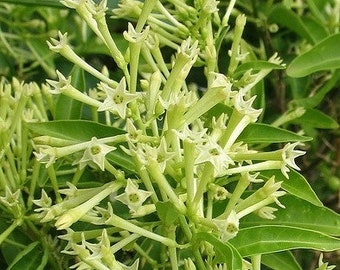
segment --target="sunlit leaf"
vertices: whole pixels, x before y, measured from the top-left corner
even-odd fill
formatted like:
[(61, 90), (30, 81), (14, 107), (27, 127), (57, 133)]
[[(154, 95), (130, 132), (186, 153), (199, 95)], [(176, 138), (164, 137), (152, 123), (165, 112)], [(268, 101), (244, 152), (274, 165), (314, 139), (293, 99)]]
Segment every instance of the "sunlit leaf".
[(254, 214), (244, 217), (242, 221), (241, 225), (245, 227), (251, 227), (263, 225), (281, 225), (307, 229), (334, 236), (340, 236), (340, 215), (329, 209), (323, 206), (317, 206), (291, 195), (285, 195), (278, 200), (287, 208), (283, 209), (279, 209), (274, 213), (276, 218), (272, 220), (268, 220), (261, 218)]
[(288, 270), (286, 269), (293, 270), (302, 270), (301, 266), (298, 264), (295, 258), (290, 251), (284, 251), (282, 252), (278, 252), (271, 254), (265, 254), (261, 256), (261, 263), (273, 270)]
[(311, 140), (311, 138), (299, 135), (293, 132), (265, 124), (257, 123), (252, 123), (247, 126), (238, 138), (238, 141), (242, 141), (246, 143), (276, 143), (280, 142), (301, 141), (307, 141)]
[(270, 170), (261, 172), (261, 176), (267, 177), (268, 179), (274, 175), (276, 181), (282, 181), (282, 188), (289, 193), (297, 197), (307, 201), (317, 206), (321, 206), (323, 205), (318, 197), (306, 179), (306, 178), (294, 170), (291, 170), (288, 174), (290, 179), (286, 179), (280, 171), (276, 170)]
[(340, 239), (312, 230), (305, 229), (282, 225), (262, 225), (259, 226), (240, 229), (236, 237), (230, 240), (230, 243), (240, 252), (242, 256), (249, 256), (259, 254), (264, 254), (281, 251), (295, 249), (310, 249), (319, 250), (325, 252), (334, 251), (340, 249)]
[(303, 77), (315, 72), (323, 70), (329, 70), (336, 69), (340, 68), (340, 52), (339, 48), (340, 40), (340, 33), (337, 33), (323, 40), (317, 44), (310, 50), (301, 55), (297, 56), (290, 64), (287, 68), (287, 75), (294, 77)]

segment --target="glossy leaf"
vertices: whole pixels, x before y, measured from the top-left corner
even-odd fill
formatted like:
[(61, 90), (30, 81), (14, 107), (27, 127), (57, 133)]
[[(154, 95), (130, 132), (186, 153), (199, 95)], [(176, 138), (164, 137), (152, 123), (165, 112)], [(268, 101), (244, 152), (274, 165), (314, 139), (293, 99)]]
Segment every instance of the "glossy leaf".
[(72, 140), (76, 142), (85, 141), (89, 141), (93, 137), (101, 138), (111, 136), (113, 136), (126, 133), (123, 130), (113, 127), (105, 125), (95, 122), (84, 120), (57, 120), (55, 121), (44, 122), (38, 123), (29, 123), (28, 128), (34, 132), (41, 135), (45, 135), (61, 139)]
[(261, 262), (268, 267), (273, 270), (288, 270), (286, 269), (293, 270), (302, 270), (301, 266), (298, 264), (295, 258), (290, 251), (282, 251), (284, 252), (279, 252), (271, 254), (265, 254), (261, 256)]
[(290, 64), (287, 68), (287, 75), (294, 77), (303, 77), (318, 71), (325, 70), (329, 70), (336, 69), (340, 68), (340, 52), (339, 48), (340, 40), (340, 33), (337, 33), (323, 40), (316, 45), (310, 50), (301, 55), (297, 56)]
[(57, 7), (61, 8), (64, 7), (59, 1), (51, 0), (2, 0), (2, 2), (6, 2), (14, 4), (20, 4), (30, 6), (28, 5), (40, 6), (38, 7), (45, 6)]
[(247, 126), (238, 138), (238, 141), (242, 141), (246, 143), (277, 143), (281, 142), (300, 141), (308, 141), (312, 139), (310, 137), (302, 136), (290, 131), (275, 127), (266, 124), (256, 123), (252, 123)]
[(15, 258), (11, 264), (7, 269), (8, 270), (23, 270), (21, 269), (30, 270), (35, 270), (40, 266), (42, 257), (42, 253), (39, 249), (39, 242), (33, 242), (24, 248), (20, 253), (16, 254)]
[(254, 214), (243, 217), (241, 225), (245, 227), (251, 227), (263, 225), (281, 225), (307, 229), (334, 236), (340, 236), (340, 215), (325, 207), (321, 206), (317, 206), (291, 195), (285, 195), (278, 200), (287, 208), (283, 209), (279, 208), (275, 213), (276, 218), (272, 220), (268, 220), (261, 218)]
[(258, 254), (263, 254), (294, 249), (310, 249), (319, 250), (324, 252), (333, 251), (340, 249), (340, 239), (323, 234), (316, 231), (282, 225), (263, 225), (259, 226), (240, 229), (236, 237), (230, 240), (230, 243), (240, 252), (242, 256), (250, 256)]
[(332, 118), (319, 110), (310, 108), (305, 110), (305, 112), (301, 117), (294, 119), (293, 123), (298, 123), (303, 125), (307, 125), (310, 127), (324, 129), (337, 129), (340, 125)]
[(226, 263), (227, 267), (227, 269), (235, 270), (242, 269), (242, 258), (237, 249), (236, 249), (229, 242), (223, 243), (216, 238), (211, 234), (203, 232), (199, 232), (201, 233), (197, 233), (194, 237), (194, 240), (197, 241), (203, 240), (212, 244), (215, 250), (216, 254), (216, 263)]
[[(90, 121), (82, 120), (58, 120), (54, 121), (37, 123), (32, 123), (28, 124), (28, 128), (37, 134), (49, 136), (62, 139), (70, 140), (75, 142), (90, 141), (92, 137), (102, 138), (126, 133), (123, 130), (113, 127), (105, 125)], [(107, 159), (115, 164), (124, 168), (131, 172), (135, 171), (135, 167), (130, 157), (124, 152), (123, 152), (119, 147), (116, 151), (111, 152), (107, 155)]]
[(256, 60), (258, 61), (253, 61), (242, 63), (244, 64), (239, 65), (233, 74), (233, 77), (238, 77), (243, 74), (247, 71), (250, 70), (255, 71), (266, 70), (285, 69), (285, 67), (284, 66), (273, 63), (266, 61)]
[(290, 179), (286, 179), (280, 171), (276, 170), (269, 170), (261, 172), (261, 176), (263, 176), (268, 179), (274, 175), (276, 181), (282, 181), (282, 188), (289, 193), (297, 197), (307, 201), (317, 206), (321, 206), (323, 205), (306, 179), (300, 174), (292, 169), (288, 174)]

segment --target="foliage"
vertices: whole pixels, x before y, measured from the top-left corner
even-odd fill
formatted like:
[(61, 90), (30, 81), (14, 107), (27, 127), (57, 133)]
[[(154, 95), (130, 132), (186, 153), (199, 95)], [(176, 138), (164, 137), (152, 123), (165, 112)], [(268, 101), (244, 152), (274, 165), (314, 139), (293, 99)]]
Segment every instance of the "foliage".
[[(320, 187), (332, 192), (339, 190), (339, 161), (336, 147), (331, 146), (339, 132), (336, 111), (339, 83), (339, 1), (268, 1), (264, 4), (259, 1), (192, 1), (124, 0), (119, 3), (102, 1), (66, 0), (55, 6), (46, 0), (38, 7), (34, 1), (20, 0), (23, 6), (2, 3), (0, 60), (2, 64), (0, 88), (0, 221), (1, 267), (9, 269), (204, 269), (307, 269), (333, 269), (320, 255), (318, 263), (304, 261), (298, 252), (316, 251), (329, 252), (340, 250), (339, 214), (324, 205), (325, 197), (320, 196)], [(327, 104), (334, 106), (334, 110), (325, 110)]]

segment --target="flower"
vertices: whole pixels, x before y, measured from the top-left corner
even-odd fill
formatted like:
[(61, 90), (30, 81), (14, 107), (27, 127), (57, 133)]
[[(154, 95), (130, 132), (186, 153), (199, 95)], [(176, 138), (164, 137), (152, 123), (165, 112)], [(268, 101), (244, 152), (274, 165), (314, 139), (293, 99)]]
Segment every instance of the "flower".
[(284, 161), (284, 166), (282, 166), (281, 170), (285, 177), (288, 178), (287, 172), (289, 172), (289, 167), (288, 169), (287, 165), (294, 169), (299, 170), (301, 169), (296, 165), (295, 160), (295, 158), (305, 154), (305, 151), (298, 150), (294, 150), (294, 149), (296, 146), (301, 144), (300, 142), (296, 142), (294, 143), (290, 143), (286, 144), (282, 150), (282, 154), (281, 155), (283, 163)]
[(59, 53), (61, 53), (62, 50), (64, 50), (69, 47), (68, 43), (67, 34), (68, 36), (67, 32), (63, 34), (59, 31), (58, 30), (58, 34), (59, 40), (52, 38), (50, 38), (50, 41), (47, 41), (48, 47), (53, 51)]
[(149, 30), (150, 28), (149, 26), (145, 28), (145, 30), (141, 32), (137, 32), (134, 28), (132, 24), (129, 21), (128, 26), (128, 31), (124, 31), (123, 34), (124, 37), (128, 42), (135, 43), (143, 42), (146, 38), (148, 35)]
[(265, 206), (253, 212), (255, 213), (260, 217), (262, 218), (271, 220), (275, 218), (275, 215), (273, 213), (278, 210), (277, 208), (266, 206)]
[(51, 80), (47, 79), (48, 84), (52, 87), (49, 92), (52, 94), (60, 94), (70, 87), (71, 85), (71, 78), (70, 76), (67, 78), (61, 73), (57, 70), (56, 72), (58, 77), (58, 81)]
[(152, 192), (139, 189), (137, 185), (133, 183), (131, 179), (128, 179), (124, 194), (122, 194), (117, 196), (116, 199), (127, 205), (130, 210), (131, 214), (137, 212), (139, 208), (140, 208), (147, 198), (151, 196)]
[(125, 77), (123, 77), (120, 81), (116, 89), (111, 88), (110, 86), (105, 83), (100, 82), (100, 88), (105, 92), (107, 96), (103, 103), (99, 106), (98, 111), (106, 111), (106, 110), (117, 113), (121, 118), (125, 119), (126, 117), (127, 104), (134, 100), (140, 95), (136, 94), (132, 94), (127, 92), (126, 89), (126, 84)]
[(215, 173), (218, 175), (222, 175), (229, 166), (230, 164), (234, 164), (233, 160), (229, 157), (226, 153), (215, 141), (208, 137), (208, 141), (203, 145), (199, 145), (197, 146), (199, 154), (195, 161), (195, 164), (201, 164), (199, 163), (209, 162), (213, 165), (215, 169)]
[(107, 145), (99, 142), (97, 138), (93, 136), (81, 159), (74, 164), (79, 164), (81, 169), (85, 167), (87, 164), (91, 164), (93, 163), (97, 164), (102, 171), (104, 171), (104, 167), (105, 159), (106, 154), (116, 149), (116, 147)]
[(146, 144), (144, 146), (145, 151), (147, 159), (151, 159), (156, 160), (159, 165), (160, 170), (163, 172), (164, 172), (168, 160), (172, 159), (176, 154), (176, 153), (167, 151), (167, 146), (166, 141), (164, 137), (163, 136), (159, 144), (159, 145), (156, 149)]
[(56, 160), (56, 155), (55, 148), (49, 146), (45, 146), (41, 148), (40, 147), (39, 152), (33, 152), (33, 153), (38, 161), (41, 163), (45, 163), (47, 168), (53, 164)]
[(216, 218), (212, 220), (213, 223), (217, 228), (220, 234), (219, 236), (222, 241), (225, 242), (229, 240), (237, 235), (239, 228), (239, 219), (235, 211), (233, 209), (226, 219), (220, 219)]

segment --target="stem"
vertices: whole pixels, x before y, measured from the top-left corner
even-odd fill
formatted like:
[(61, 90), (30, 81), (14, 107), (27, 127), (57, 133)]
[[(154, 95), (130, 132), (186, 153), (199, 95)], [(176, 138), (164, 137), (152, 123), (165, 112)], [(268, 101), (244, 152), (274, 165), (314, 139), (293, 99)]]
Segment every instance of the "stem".
[(238, 202), (240, 200), (241, 196), (246, 189), (249, 185), (248, 174), (246, 173), (247, 174), (242, 174), (235, 188), (223, 213), (219, 218), (227, 218)]
[(256, 255), (252, 256), (251, 255), (252, 269), (255, 270), (261, 270), (261, 254)]
[(48, 175), (51, 181), (52, 186), (55, 194), (57, 203), (63, 202), (62, 201), (62, 199), (60, 193), (58, 192), (59, 188), (58, 183), (55, 172), (54, 167), (54, 165), (52, 165), (48, 167), (47, 170)]
[(129, 231), (157, 241), (167, 246), (178, 247), (179, 245), (172, 239), (156, 234), (138, 226), (133, 224), (127, 220), (124, 219), (112, 213), (110, 213), (110, 217), (105, 223), (113, 226), (121, 228), (121, 229)]
[[(37, 182), (39, 177), (39, 173), (41, 164), (37, 159), (34, 159), (33, 168), (33, 169), (30, 186), (28, 199), (27, 204), (27, 209), (30, 210), (33, 204), (34, 194), (36, 187)], [(1, 174), (0, 177), (1, 179)]]
[(149, 161), (149, 165), (146, 166), (148, 171), (152, 177), (157, 183), (160, 189), (160, 190), (164, 191), (177, 209), (180, 213), (185, 214), (186, 212), (186, 208), (183, 202), (180, 200), (175, 192), (168, 182), (166, 178), (161, 171), (158, 162), (155, 160), (150, 158)]
[(204, 192), (207, 190), (207, 186), (213, 178), (214, 172), (214, 166), (209, 162), (207, 162), (204, 167), (203, 171), (200, 177), (199, 178), (199, 182), (196, 194), (195, 195), (192, 204), (193, 210), (192, 214), (195, 215), (196, 215), (203, 197)]
[(22, 219), (16, 219), (7, 229), (0, 234), (0, 246), (4, 240), (14, 231), (14, 229), (22, 224)]

